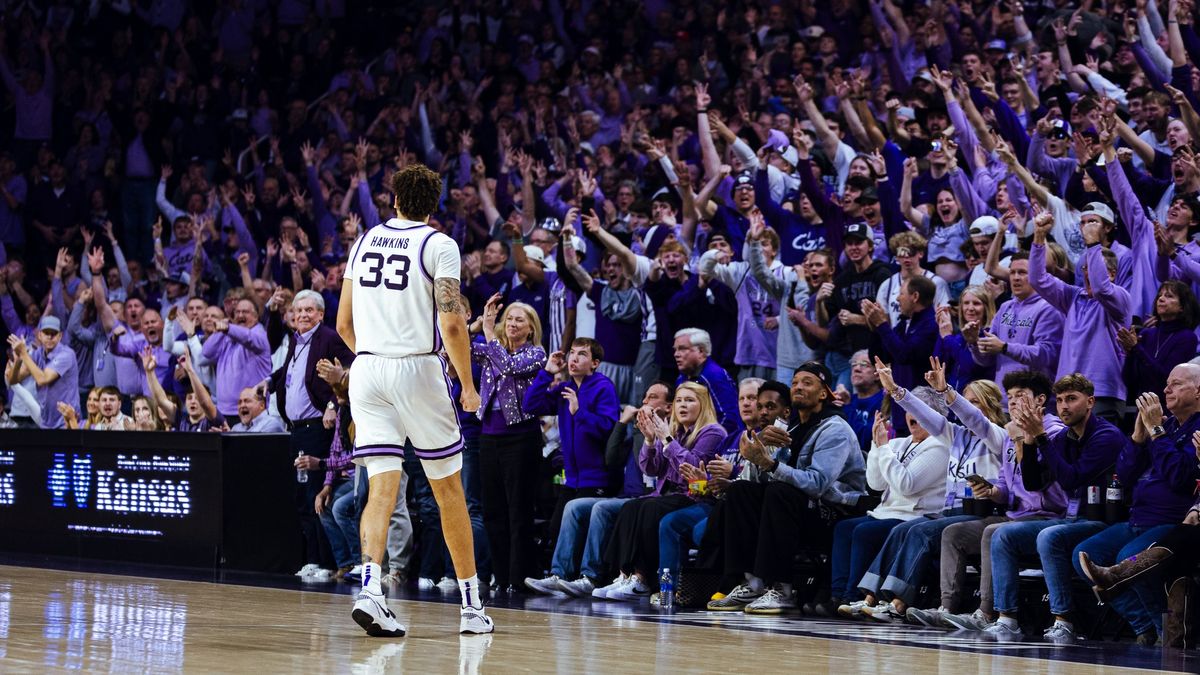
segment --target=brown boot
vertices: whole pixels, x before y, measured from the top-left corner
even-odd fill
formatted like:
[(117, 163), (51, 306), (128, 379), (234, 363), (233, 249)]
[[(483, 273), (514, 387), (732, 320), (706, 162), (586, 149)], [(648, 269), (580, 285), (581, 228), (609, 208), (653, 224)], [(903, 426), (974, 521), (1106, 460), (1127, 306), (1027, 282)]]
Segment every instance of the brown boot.
[(1121, 592), (1133, 580), (1150, 571), (1171, 558), (1172, 553), (1169, 549), (1155, 546), (1145, 550), (1109, 567), (1098, 566), (1091, 562), (1086, 552), (1080, 551), (1079, 556), (1080, 564), (1085, 574), (1094, 584), (1093, 589), (1100, 603), (1106, 603)]
[(1164, 623), (1163, 647), (1185, 649), (1193, 645), (1188, 626), (1191, 596), (1194, 590), (1194, 584), (1190, 577), (1179, 577), (1168, 585), (1168, 610), (1166, 619)]

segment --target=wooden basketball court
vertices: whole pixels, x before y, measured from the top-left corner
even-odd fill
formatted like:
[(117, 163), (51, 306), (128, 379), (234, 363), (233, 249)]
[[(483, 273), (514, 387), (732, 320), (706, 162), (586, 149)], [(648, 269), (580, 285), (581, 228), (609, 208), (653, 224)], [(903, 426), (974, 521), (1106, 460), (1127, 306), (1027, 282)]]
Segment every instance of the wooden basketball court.
[[(192, 671), (249, 673), (316, 672), (508, 673), (513, 672), (616, 673), (736, 672), (741, 673), (1005, 673), (1034, 672), (1070, 674), (1131, 672), (1134, 668), (1109, 666), (1056, 659), (1046, 650), (1047, 659), (938, 647), (926, 648), (873, 640), (871, 626), (839, 625), (852, 631), (833, 638), (781, 633), (756, 617), (718, 616), (710, 626), (693, 624), (711, 613), (660, 615), (647, 605), (631, 608), (627, 617), (489, 607), (499, 629), (493, 636), (459, 636), (456, 603), (392, 599), (389, 604), (411, 631), (407, 637), (394, 640), (370, 639), (348, 618), (353, 596), (346, 594), (0, 566), (0, 672), (154, 672)], [(1157, 650), (1146, 650), (1144, 666), (1180, 670), (1159, 659)]]

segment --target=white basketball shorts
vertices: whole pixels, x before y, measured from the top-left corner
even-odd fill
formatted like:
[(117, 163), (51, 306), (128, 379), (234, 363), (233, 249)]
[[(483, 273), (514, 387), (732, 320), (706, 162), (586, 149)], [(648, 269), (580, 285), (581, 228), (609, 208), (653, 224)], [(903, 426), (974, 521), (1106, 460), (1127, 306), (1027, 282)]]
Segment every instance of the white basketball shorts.
[(449, 477), (461, 469), (463, 440), (456, 409), (450, 396), (450, 383), (442, 358), (432, 354), (395, 358), (387, 358), (369, 354), (359, 354), (353, 363), (349, 380), (349, 399), (356, 430), (354, 462), (365, 467), (369, 476), (382, 472), (398, 470), (407, 444), (411, 444), (428, 477), (435, 480)]

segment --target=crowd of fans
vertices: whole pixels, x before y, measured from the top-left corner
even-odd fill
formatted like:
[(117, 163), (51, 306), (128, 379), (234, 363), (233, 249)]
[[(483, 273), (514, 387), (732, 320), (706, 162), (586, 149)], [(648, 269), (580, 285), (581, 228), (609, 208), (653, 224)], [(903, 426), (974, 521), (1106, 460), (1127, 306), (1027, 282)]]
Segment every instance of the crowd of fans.
[[(348, 252), (362, 233), (395, 216), (389, 178), (406, 165), (423, 162), (445, 176), (444, 204), (430, 222), (459, 242), (481, 413), (459, 415), (466, 441), (464, 475), (481, 570), (494, 589), (626, 600), (650, 596), (664, 571), (677, 581), (689, 555), (728, 581), (707, 609), (771, 615), (795, 609), (796, 558), (828, 560), (826, 593), (803, 612), (1019, 635), (1017, 572), (1040, 559), (1054, 617), (1047, 638), (1073, 640), (1077, 582), (1086, 578), (1146, 643), (1183, 641), (1182, 602), (1199, 552), (1200, 365), (1194, 365), (1200, 316), (1200, 46), (1193, 0), (1007, 2), (858, 0), (728, 3), (655, 1), (386, 3), (328, 0), (112, 1), (0, 4), (0, 71), (6, 90), (0, 124), (10, 141), (0, 156), (0, 308), (7, 331), (8, 427), (292, 433), (307, 554), (304, 577), (343, 578), (356, 564), (364, 480), (355, 489), (347, 370), (353, 358), (333, 329)], [(391, 529), (389, 581), (454, 586), (433, 497), (414, 456)], [(941, 606), (917, 606), (937, 571)], [(1127, 515), (1096, 510), (1116, 489)], [(978, 567), (980, 607), (971, 611), (970, 564)]]

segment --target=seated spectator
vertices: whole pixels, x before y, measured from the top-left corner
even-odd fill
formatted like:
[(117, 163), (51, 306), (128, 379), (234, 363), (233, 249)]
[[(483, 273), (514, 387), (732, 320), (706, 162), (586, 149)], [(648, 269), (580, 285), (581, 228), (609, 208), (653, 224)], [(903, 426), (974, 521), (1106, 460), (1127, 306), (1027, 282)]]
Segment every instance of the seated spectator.
[(1187, 513), (1182, 522), (1160, 537), (1149, 547), (1111, 566), (1103, 567), (1086, 558), (1086, 553), (1080, 552), (1080, 564), (1087, 579), (1093, 583), (1096, 594), (1103, 602), (1109, 602), (1128, 588), (1135, 580), (1148, 575), (1166, 580), (1167, 610), (1162, 639), (1164, 647), (1178, 649), (1193, 647), (1195, 627), (1188, 612), (1190, 599), (1196, 589), (1192, 578), (1200, 559), (1200, 499)]
[(156, 407), (150, 397), (139, 395), (132, 398), (132, 415), (134, 423), (133, 430), (142, 431), (163, 431), (167, 430), (162, 411)]
[[(563, 463), (564, 483), (550, 520), (550, 533), (556, 533), (560, 530), (563, 510), (569, 501), (583, 497), (606, 498), (613, 495), (605, 462), (606, 445), (619, 412), (616, 390), (611, 380), (597, 370), (604, 357), (604, 351), (598, 342), (589, 338), (576, 338), (570, 346), (569, 356), (557, 351), (550, 355), (544, 368), (536, 374), (524, 395), (523, 408), (527, 413), (542, 416), (556, 415)], [(560, 383), (553, 380), (566, 368), (566, 379)]]
[[(597, 585), (605, 577), (606, 567), (604, 554), (614, 524), (623, 504), (632, 498), (639, 497), (646, 491), (644, 476), (639, 465), (640, 450), (646, 442), (635, 422), (642, 411), (666, 420), (671, 413), (671, 392), (667, 383), (655, 382), (648, 387), (640, 407), (626, 406), (616, 421), (605, 451), (606, 462), (612, 467), (623, 467), (621, 485), (618, 496), (609, 498), (577, 497), (566, 504), (552, 557), (551, 576), (540, 580), (526, 580), (526, 586), (535, 593), (552, 594), (562, 591), (573, 597), (605, 597)], [(581, 558), (579, 543), (584, 538)]]
[[(1169, 416), (1164, 414), (1163, 405), (1155, 393), (1145, 393), (1138, 397), (1138, 413), (1132, 438), (1117, 460), (1116, 475), (1122, 485), (1132, 486), (1132, 502), (1128, 521), (1114, 524), (1079, 544), (1073, 553), (1076, 571), (1083, 577), (1086, 562), (1106, 567), (1148, 548), (1185, 517), (1193, 501), (1196, 482), (1200, 477), (1194, 438), (1200, 427), (1200, 365), (1182, 364), (1173, 369), (1168, 379), (1163, 400)], [(1156, 579), (1142, 577), (1128, 584), (1112, 597), (1111, 604), (1133, 628), (1141, 645), (1154, 645), (1163, 633), (1162, 617), (1165, 606), (1164, 598)]]
[[(738, 585), (725, 598), (708, 603), (709, 610), (775, 614), (796, 606), (792, 593), (792, 565), (802, 541), (792, 534), (802, 529), (808, 532), (803, 544), (820, 550), (828, 546), (833, 526), (842, 519), (860, 515), (857, 504), (866, 489), (864, 459), (852, 429), (833, 403), (832, 374), (822, 363), (810, 362), (797, 369), (791, 388), (793, 419), (787, 432), (772, 426), (764, 429), (755, 436), (745, 435), (739, 451), (768, 476), (768, 482), (735, 481), (727, 490), (723, 537), (724, 574), (745, 576), (745, 582)], [(772, 448), (791, 448), (784, 460), (775, 459)]]
[(666, 514), (691, 506), (693, 502), (680, 471), (683, 464), (697, 466), (713, 457), (726, 433), (719, 423), (707, 388), (693, 382), (683, 382), (676, 388), (670, 423), (647, 411), (638, 412), (638, 427), (646, 441), (640, 450), (639, 464), (644, 472), (656, 480), (655, 492), (645, 497), (625, 502), (617, 518), (605, 557), (609, 564), (620, 571), (620, 577), (592, 595), (610, 600), (629, 601), (649, 596), (658, 571), (658, 541), (659, 523)]
[(864, 454), (870, 448), (875, 414), (881, 410), (884, 402), (884, 391), (880, 385), (880, 379), (875, 366), (871, 361), (869, 351), (864, 349), (857, 352), (852, 356), (850, 364), (850, 382), (852, 391), (847, 395), (844, 389), (840, 388), (834, 393), (843, 403), (843, 410), (847, 420), (854, 430)]
[[(904, 522), (938, 513), (946, 502), (944, 468), (948, 463), (950, 435), (944, 428), (941, 436), (931, 435), (912, 414), (905, 413), (910, 432), (909, 436), (890, 439), (884, 416), (877, 411), (872, 431), (872, 441), (866, 464), (867, 485), (873, 490), (882, 492), (881, 503), (861, 517), (842, 520), (833, 528), (831, 603), (841, 599), (849, 612), (856, 612), (855, 602), (865, 605), (865, 600), (860, 599), (859, 582), (882, 547), (890, 531)], [(908, 393), (935, 410), (946, 408), (944, 402), (927, 386)], [(838, 613), (845, 613), (839, 605)]]
[(277, 418), (266, 414), (266, 401), (257, 387), (246, 387), (241, 390), (237, 404), (237, 414), (239, 421), (228, 429), (232, 432), (268, 433), (282, 433), (286, 431), (282, 422)]
[[(999, 475), (1002, 462), (1001, 448), (990, 445), (963, 426), (949, 421), (940, 406), (931, 406), (897, 385), (882, 362), (877, 360), (876, 369), (890, 398), (931, 433), (938, 436), (950, 434), (944, 507), (938, 517), (909, 520), (892, 529), (882, 547), (859, 582), (858, 589), (864, 593), (863, 606), (837, 607), (838, 614), (852, 618), (861, 615), (882, 622), (909, 620), (927, 626), (941, 626), (939, 610), (922, 610), (910, 606), (915, 602), (926, 572), (930, 568), (939, 549), (943, 531), (952, 524), (978, 519), (976, 515), (964, 513), (964, 508), (972, 498), (966, 477), (974, 475)], [(989, 381), (975, 381), (964, 387), (963, 398), (982, 413), (989, 422), (999, 425), (1007, 423), (999, 387)], [(890, 599), (890, 603), (877, 603), (879, 598)], [(938, 362), (934, 359), (934, 372), (938, 370)]]
[(191, 360), (185, 352), (177, 358), (177, 368), (183, 372), (178, 379), (185, 382), (184, 406), (180, 408), (172, 401), (153, 374), (157, 367), (153, 350), (148, 345), (142, 350), (143, 367), (147, 375), (147, 382), (151, 393), (150, 398), (155, 408), (162, 411), (165, 418), (172, 421), (168, 426), (168, 430), (196, 432), (201, 432), (223, 428), (225, 419), (219, 413), (207, 389), (191, 365)]
[(712, 351), (712, 342), (708, 332), (695, 328), (686, 328), (678, 331), (674, 337), (674, 346), (675, 362), (680, 374), (676, 384), (677, 388), (684, 383), (689, 381), (698, 383), (709, 392), (719, 423), (730, 433), (743, 429), (737, 414), (737, 388), (733, 380), (725, 370), (710, 358)]

